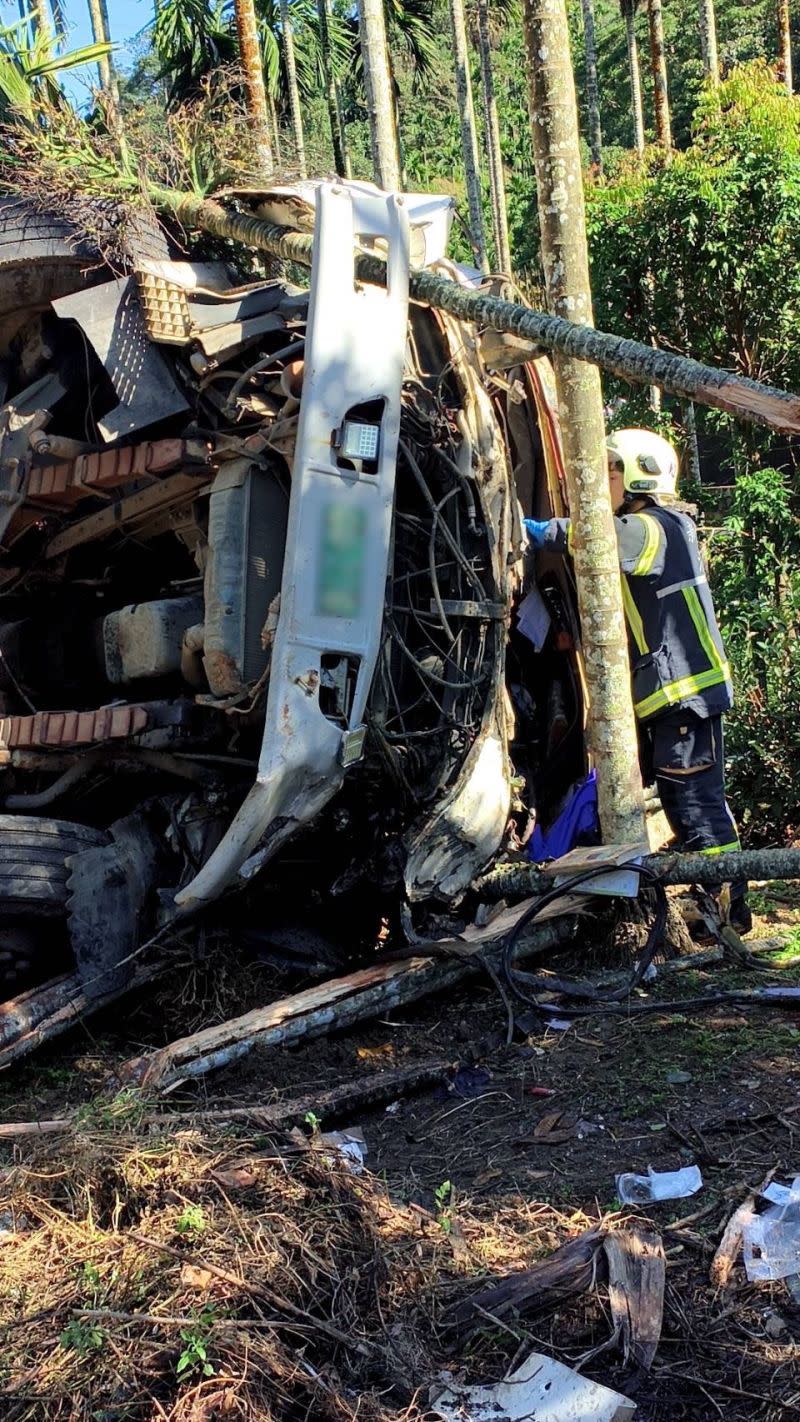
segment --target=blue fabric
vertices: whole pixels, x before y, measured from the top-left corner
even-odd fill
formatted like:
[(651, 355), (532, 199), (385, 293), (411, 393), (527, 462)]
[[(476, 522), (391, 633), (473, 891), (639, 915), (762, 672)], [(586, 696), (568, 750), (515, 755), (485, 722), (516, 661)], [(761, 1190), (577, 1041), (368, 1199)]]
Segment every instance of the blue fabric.
[(529, 519), (523, 519), (523, 523), (530, 541), (534, 548), (543, 548), (545, 541), (545, 537), (550, 525), (550, 521), (540, 521)]
[(599, 834), (599, 820), (596, 770), (592, 770), (584, 781), (576, 788), (564, 809), (545, 834), (537, 823), (530, 844), (529, 858), (535, 863), (562, 857), (579, 843), (596, 842)]

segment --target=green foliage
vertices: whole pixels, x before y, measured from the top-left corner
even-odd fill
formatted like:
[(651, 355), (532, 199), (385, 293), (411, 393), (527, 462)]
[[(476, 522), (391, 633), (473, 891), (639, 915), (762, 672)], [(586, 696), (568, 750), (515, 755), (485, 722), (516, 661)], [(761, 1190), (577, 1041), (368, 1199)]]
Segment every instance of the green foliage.
[(454, 1221), (454, 1190), (451, 1182), (447, 1179), (437, 1187), (434, 1193), (436, 1208), (436, 1216), (438, 1224), (445, 1235), (451, 1235)]
[(12, 118), (32, 126), (38, 123), (42, 105), (64, 104), (56, 79), (60, 71), (92, 63), (109, 53), (110, 46), (103, 43), (90, 45), (58, 55), (52, 55), (48, 37), (38, 32), (30, 43), (27, 38), (27, 26), (22, 21), (0, 28), (0, 121), (5, 122)]
[(205, 1217), (201, 1207), (190, 1203), (185, 1206), (175, 1225), (176, 1231), (185, 1236), (195, 1237), (203, 1233), (207, 1227)]
[(208, 1357), (210, 1330), (215, 1320), (216, 1312), (213, 1305), (208, 1305), (202, 1309), (194, 1326), (181, 1329), (180, 1336), (184, 1346), (176, 1365), (176, 1375), (182, 1379), (197, 1375), (204, 1377), (212, 1376), (215, 1370)]
[(693, 142), (667, 165), (653, 149), (642, 166), (630, 155), (609, 179), (589, 183), (587, 213), (597, 325), (689, 354), (700, 360), (770, 383), (794, 387), (800, 382), (800, 345), (795, 338), (800, 300), (800, 259), (795, 236), (800, 220), (800, 104), (789, 98), (765, 64), (757, 62), (737, 69), (718, 89), (705, 91), (697, 110)]
[(73, 1318), (62, 1331), (59, 1337), (59, 1344), (66, 1350), (71, 1350), (83, 1357), (87, 1356), (102, 1349), (105, 1343), (105, 1333), (94, 1321), (87, 1319)]
[(796, 774), (800, 758), (800, 600), (800, 523), (795, 492), (783, 472), (770, 468), (741, 473), (737, 481), (731, 512), (710, 537), (710, 572), (719, 621), (733, 670), (736, 698), (733, 712), (726, 718), (730, 796), (739, 813), (742, 832), (748, 841), (781, 839), (786, 828), (800, 826), (800, 783)]

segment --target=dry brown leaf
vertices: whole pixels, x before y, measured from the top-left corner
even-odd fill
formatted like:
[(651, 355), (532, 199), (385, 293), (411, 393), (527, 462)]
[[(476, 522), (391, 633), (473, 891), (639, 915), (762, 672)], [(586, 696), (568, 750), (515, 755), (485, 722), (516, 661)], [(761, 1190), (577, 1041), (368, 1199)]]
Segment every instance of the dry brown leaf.
[(187, 1262), (181, 1269), (181, 1283), (187, 1287), (200, 1290), (208, 1290), (214, 1282), (214, 1276), (206, 1269)]
[(228, 1169), (218, 1169), (211, 1172), (212, 1178), (224, 1189), (230, 1191), (249, 1189), (255, 1186), (258, 1182), (258, 1176), (250, 1169), (245, 1166), (235, 1166)]

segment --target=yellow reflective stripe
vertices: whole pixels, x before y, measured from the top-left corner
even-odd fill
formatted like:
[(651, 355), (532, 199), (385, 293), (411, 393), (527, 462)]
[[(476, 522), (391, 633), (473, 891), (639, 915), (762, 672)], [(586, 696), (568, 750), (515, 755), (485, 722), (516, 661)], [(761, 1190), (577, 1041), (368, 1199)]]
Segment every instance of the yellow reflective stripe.
[(722, 661), (719, 666), (693, 676), (689, 676), (667, 684), (641, 701), (635, 703), (635, 712), (640, 717), (645, 717), (666, 706), (675, 704), (706, 689), (731, 679), (729, 665)]
[(701, 849), (699, 853), (706, 856), (715, 856), (723, 853), (739, 851), (741, 848), (740, 840), (738, 839), (722, 846), (717, 846)]
[(684, 587), (682, 591), (687, 607), (710, 666), (720, 668), (723, 664), (723, 659), (711, 635), (710, 629), (697, 593), (695, 587)]
[(626, 618), (636, 645), (640, 654), (646, 654), (649, 650), (644, 631), (642, 619), (634, 600), (625, 576), (621, 579), (623, 601)]
[(568, 554), (572, 555), (574, 550), (573, 531), (573, 526), (571, 518), (567, 524), (567, 536), (566, 541)]
[(632, 577), (645, 575), (651, 571), (658, 551), (660, 540), (660, 526), (657, 520), (650, 515), (640, 514), (635, 516), (640, 519), (645, 528), (645, 540), (643, 549), (636, 563), (631, 572)]

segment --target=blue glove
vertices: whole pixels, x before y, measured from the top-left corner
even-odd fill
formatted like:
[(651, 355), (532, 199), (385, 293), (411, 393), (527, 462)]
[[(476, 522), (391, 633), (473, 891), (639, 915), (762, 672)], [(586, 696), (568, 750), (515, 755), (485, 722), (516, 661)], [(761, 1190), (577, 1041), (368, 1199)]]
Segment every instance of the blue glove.
[(551, 521), (539, 521), (526, 518), (522, 521), (528, 536), (530, 542), (534, 548), (539, 549), (544, 547), (546, 535)]

